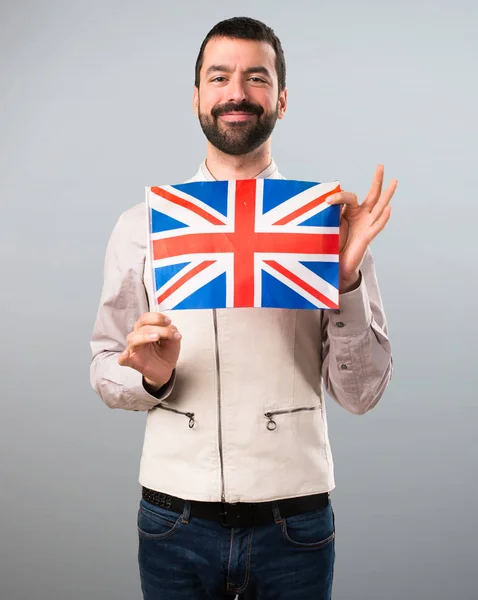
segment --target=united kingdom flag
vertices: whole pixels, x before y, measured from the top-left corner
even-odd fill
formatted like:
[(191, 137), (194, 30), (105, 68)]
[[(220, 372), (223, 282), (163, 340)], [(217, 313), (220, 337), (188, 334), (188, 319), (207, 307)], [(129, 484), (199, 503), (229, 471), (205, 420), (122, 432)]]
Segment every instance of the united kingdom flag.
[(231, 181), (197, 182), (146, 188), (151, 258), (156, 306), (157, 310), (256, 307), (301, 309), (330, 309), (338, 307), (338, 266), (340, 206), (329, 206), (325, 201), (328, 196), (340, 190), (339, 182), (321, 183), (290, 180), (255, 179)]

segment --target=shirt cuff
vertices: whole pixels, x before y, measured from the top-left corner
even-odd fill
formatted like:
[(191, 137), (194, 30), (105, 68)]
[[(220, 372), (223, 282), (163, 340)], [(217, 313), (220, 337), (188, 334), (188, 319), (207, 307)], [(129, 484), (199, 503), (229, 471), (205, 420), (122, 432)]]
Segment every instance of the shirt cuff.
[(343, 337), (360, 334), (369, 329), (372, 321), (372, 313), (369, 299), (364, 279), (362, 273), (360, 273), (361, 280), (359, 286), (353, 290), (339, 295), (339, 309), (329, 310), (329, 325), (328, 329), (329, 335), (334, 336)]
[(150, 389), (149, 385), (145, 381), (143, 376), (142, 380), (142, 385), (146, 392), (155, 398), (160, 401), (165, 400), (170, 394), (173, 388), (176, 377), (176, 369), (173, 369), (170, 379), (162, 386), (158, 390), (154, 391)]
[(169, 381), (157, 391), (155, 395), (150, 394), (145, 388), (143, 384), (143, 377), (141, 373), (136, 370), (129, 367), (125, 367), (125, 372), (123, 376), (123, 389), (130, 400), (132, 405), (136, 405), (136, 410), (150, 410), (157, 406), (159, 402), (169, 396), (173, 388), (175, 379), (175, 370)]

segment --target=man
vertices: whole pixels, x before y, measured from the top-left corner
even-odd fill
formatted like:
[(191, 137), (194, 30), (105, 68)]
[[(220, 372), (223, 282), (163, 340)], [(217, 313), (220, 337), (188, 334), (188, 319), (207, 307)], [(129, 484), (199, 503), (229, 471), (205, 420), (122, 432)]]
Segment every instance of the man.
[[(330, 599), (332, 590), (335, 525), (329, 493), (335, 486), (322, 387), (349, 412), (362, 415), (378, 403), (391, 376), (392, 362), (384, 312), (368, 245), (390, 219), (389, 203), (398, 182), (393, 181), (382, 194), (383, 168), (379, 166), (366, 200), (360, 206), (354, 193), (338, 192), (329, 202), (343, 205), (340, 232), (340, 310), (241, 309), (170, 311), (168, 315), (153, 312), (151, 265), (147, 250), (145, 205), (140, 203), (121, 216), (111, 236), (106, 253), (104, 286), (92, 338), (91, 384), (109, 407), (148, 411), (140, 474), (143, 490), (138, 514), (139, 562), (143, 595), (146, 600), (226, 598), (242, 593), (247, 598)], [(279, 40), (268, 26), (248, 18), (234, 18), (217, 24), (203, 42), (197, 61), (193, 105), (207, 140), (207, 155), (193, 181), (281, 177), (271, 156), (271, 135), (277, 119), (283, 119), (287, 106), (284, 56)]]

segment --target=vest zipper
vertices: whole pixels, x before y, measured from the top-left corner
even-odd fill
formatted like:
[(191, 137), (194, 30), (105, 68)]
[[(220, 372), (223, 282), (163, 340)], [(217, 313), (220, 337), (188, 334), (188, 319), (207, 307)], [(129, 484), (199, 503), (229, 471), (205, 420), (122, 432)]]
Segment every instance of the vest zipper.
[(195, 414), (190, 412), (183, 412), (173, 408), (164, 406), (165, 405), (159, 404), (155, 406), (155, 408), (159, 408), (163, 410), (169, 411), (177, 414), (185, 416), (189, 418), (189, 428), (193, 428), (195, 424)]
[(304, 407), (289, 409), (278, 410), (276, 411), (264, 413), (264, 416), (269, 419), (267, 425), (267, 429), (271, 431), (275, 430), (277, 427), (277, 423), (272, 418), (277, 415), (288, 414), (305, 411), (313, 411), (317, 409), (317, 405), (312, 407)]
[(223, 452), (222, 427), (221, 400), (221, 392), (220, 369), (220, 363), (218, 343), (217, 318), (216, 309), (213, 309), (213, 317), (215, 341), (216, 363), (217, 391), (218, 426), (218, 439), (220, 460), (221, 480), (221, 500), (224, 504), (226, 500), (225, 495), (225, 484), (224, 473)]

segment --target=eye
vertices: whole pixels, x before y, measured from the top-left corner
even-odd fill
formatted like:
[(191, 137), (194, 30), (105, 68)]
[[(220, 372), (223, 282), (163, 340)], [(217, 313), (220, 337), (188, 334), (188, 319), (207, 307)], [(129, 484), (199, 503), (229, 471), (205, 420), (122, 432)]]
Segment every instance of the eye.
[(223, 76), (217, 76), (210, 81), (214, 82), (218, 82), (220, 83), (225, 81), (227, 79)]
[(268, 83), (265, 80), (259, 77), (254, 76), (250, 78), (251, 81), (255, 83)]

